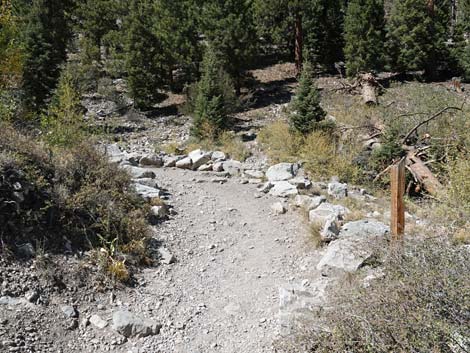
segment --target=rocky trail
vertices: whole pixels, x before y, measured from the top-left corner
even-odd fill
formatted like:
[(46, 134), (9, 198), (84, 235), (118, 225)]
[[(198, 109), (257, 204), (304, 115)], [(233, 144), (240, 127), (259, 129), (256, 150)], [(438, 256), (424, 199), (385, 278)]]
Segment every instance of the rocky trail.
[(198, 172), (159, 169), (155, 171), (160, 185), (171, 190), (170, 201), (178, 215), (158, 227), (157, 237), (167, 244), (176, 259), (175, 263), (161, 268), (158, 276), (153, 269), (146, 270), (142, 277), (147, 285), (133, 295), (132, 311), (143, 312), (154, 308), (165, 324), (161, 334), (141, 343), (143, 352), (153, 350), (165, 352), (271, 352), (273, 339), (278, 331), (279, 287), (292, 283), (306, 283), (311, 280), (315, 259), (305, 245), (307, 232), (297, 213), (276, 216), (271, 209), (272, 196), (256, 198), (256, 185), (241, 185), (238, 178), (229, 179), (226, 183), (213, 182), (214, 176)]

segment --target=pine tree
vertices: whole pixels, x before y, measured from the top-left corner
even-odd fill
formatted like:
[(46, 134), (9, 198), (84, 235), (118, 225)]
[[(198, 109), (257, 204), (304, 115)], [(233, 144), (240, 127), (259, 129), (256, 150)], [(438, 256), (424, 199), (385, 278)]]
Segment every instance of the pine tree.
[(344, 60), (343, 50), (344, 46), (343, 30), (344, 24), (345, 0), (317, 0), (302, 2), (304, 7), (303, 14), (304, 40), (304, 45), (307, 55), (306, 59), (312, 63), (319, 65), (328, 71), (333, 71), (337, 62)]
[[(201, 50), (198, 29), (198, 15), (195, 1), (191, 0), (158, 0), (154, 2), (153, 33), (162, 43), (163, 50), (168, 72), (169, 84), (172, 89), (181, 89), (182, 84), (182, 80), (190, 81), (197, 77), (197, 63), (201, 61)], [(182, 71), (183, 77), (176, 81), (173, 75), (173, 71), (178, 68)]]
[(232, 113), (236, 104), (236, 98), (234, 94), (234, 88), (230, 77), (224, 70), (221, 62), (213, 48), (209, 46), (205, 51), (201, 69), (202, 73), (201, 79), (196, 86), (196, 95), (194, 105), (194, 121), (192, 131), (193, 135), (200, 138), (212, 138), (217, 136), (221, 131), (227, 127), (229, 114)]
[(450, 36), (450, 4), (448, 0), (423, 1), (424, 0), (404, 0), (394, 2), (389, 24), (388, 37), (388, 52), (390, 53), (392, 69), (400, 71), (413, 70), (424, 70), (427, 77), (432, 78), (436, 76), (439, 68), (445, 61), (449, 54), (446, 46), (446, 42)]
[(313, 72), (311, 65), (308, 62), (304, 64), (298, 88), (291, 104), (290, 127), (295, 131), (305, 135), (313, 131), (319, 127), (319, 123), (325, 118), (326, 114), (320, 105), (320, 94), (315, 84)]
[(237, 93), (239, 94), (241, 86), (241, 79), (245, 70), (247, 69), (252, 60), (257, 39), (253, 16), (251, 0), (209, 0), (205, 2), (202, 10), (201, 19), (203, 32), (210, 44), (219, 56), (223, 62), (224, 67), (234, 80)]
[(147, 108), (161, 98), (160, 90), (164, 87), (168, 75), (165, 65), (164, 50), (160, 41), (152, 31), (152, 4), (150, 0), (132, 0), (130, 7), (130, 12), (126, 27), (128, 35), (125, 51), (128, 83), (135, 106), (141, 108)]
[(383, 0), (352, 0), (349, 2), (345, 21), (345, 55), (347, 74), (353, 77), (362, 71), (376, 71), (382, 68), (384, 61), (384, 7)]
[(27, 106), (32, 110), (37, 110), (42, 108), (50, 96), (57, 83), (60, 73), (61, 64), (65, 61), (67, 44), (71, 36), (69, 24), (67, 21), (67, 10), (70, 5), (67, 1), (59, 0), (33, 0), (31, 6), (26, 22), (27, 26), (24, 33), (26, 58), (24, 63), (23, 82), (24, 95)]

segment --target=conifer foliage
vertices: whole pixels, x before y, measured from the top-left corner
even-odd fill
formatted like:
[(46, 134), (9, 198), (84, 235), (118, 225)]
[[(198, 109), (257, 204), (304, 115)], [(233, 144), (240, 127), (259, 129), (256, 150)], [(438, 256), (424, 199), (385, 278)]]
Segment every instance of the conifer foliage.
[(383, 0), (350, 0), (348, 6), (345, 21), (345, 54), (347, 74), (352, 77), (363, 71), (374, 71), (382, 68), (384, 61), (384, 42), (385, 38), (384, 31), (384, 5)]
[(151, 0), (132, 0), (130, 7), (130, 12), (127, 25), (128, 36), (125, 51), (128, 79), (128, 83), (135, 106), (139, 108), (147, 108), (161, 97), (160, 90), (164, 84), (167, 73), (165, 69), (163, 51), (161, 43), (159, 39), (152, 31), (152, 11), (153, 9)]
[(305, 135), (313, 131), (319, 127), (319, 123), (324, 119), (326, 114), (320, 105), (321, 97), (315, 83), (311, 64), (307, 62), (304, 65), (298, 88), (291, 104), (291, 108), (290, 123), (292, 130)]
[(221, 131), (227, 127), (229, 114), (233, 112), (236, 105), (236, 98), (234, 94), (234, 88), (230, 76), (224, 71), (220, 60), (217, 56), (213, 48), (209, 46), (205, 52), (202, 64), (202, 75), (201, 79), (196, 85), (196, 94), (194, 106), (194, 122), (192, 132), (194, 136), (201, 138), (212, 138), (217, 136)]

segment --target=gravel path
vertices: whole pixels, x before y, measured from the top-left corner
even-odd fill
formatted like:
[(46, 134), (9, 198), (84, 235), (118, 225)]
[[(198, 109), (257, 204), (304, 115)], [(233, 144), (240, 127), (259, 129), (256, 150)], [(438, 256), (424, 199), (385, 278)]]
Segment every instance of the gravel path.
[(169, 169), (155, 170), (160, 185), (171, 193), (170, 202), (178, 214), (157, 228), (157, 235), (177, 258), (177, 262), (160, 268), (157, 272), (153, 269), (146, 270), (141, 281), (145, 283), (145, 287), (128, 299), (132, 312), (151, 312), (150, 317), (158, 317), (163, 324), (162, 334), (135, 342), (134, 352), (250, 352), (273, 352), (272, 342), (278, 331), (279, 287), (286, 284), (300, 283), (313, 277), (314, 262), (317, 257), (308, 242), (306, 226), (297, 212), (276, 216), (271, 212), (271, 205), (278, 200), (268, 196), (256, 198), (256, 185), (242, 185), (236, 177), (223, 184), (212, 182), (214, 175)]

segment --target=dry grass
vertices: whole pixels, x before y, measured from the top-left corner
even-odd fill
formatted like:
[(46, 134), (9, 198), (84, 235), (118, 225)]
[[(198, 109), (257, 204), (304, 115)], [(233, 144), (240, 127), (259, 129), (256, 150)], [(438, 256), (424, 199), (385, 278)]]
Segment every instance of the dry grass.
[[(407, 243), (404, 250), (389, 254), (384, 265), (385, 277), (371, 282), (369, 288), (364, 288), (361, 280), (343, 281), (343, 286), (331, 295), (331, 310), (326, 313), (326, 324), (329, 328), (329, 332), (320, 332), (313, 330), (306, 332), (300, 332), (290, 341), (288, 348), (280, 347), (277, 352), (355, 352), (359, 353), (420, 352), (428, 352), (443, 353), (468, 351), (470, 344), (468, 329), (470, 325), (470, 283), (467, 278), (470, 268), (470, 260), (467, 250), (438, 241), (427, 241), (422, 243)], [(462, 345), (460, 350), (455, 350), (459, 341)]]

